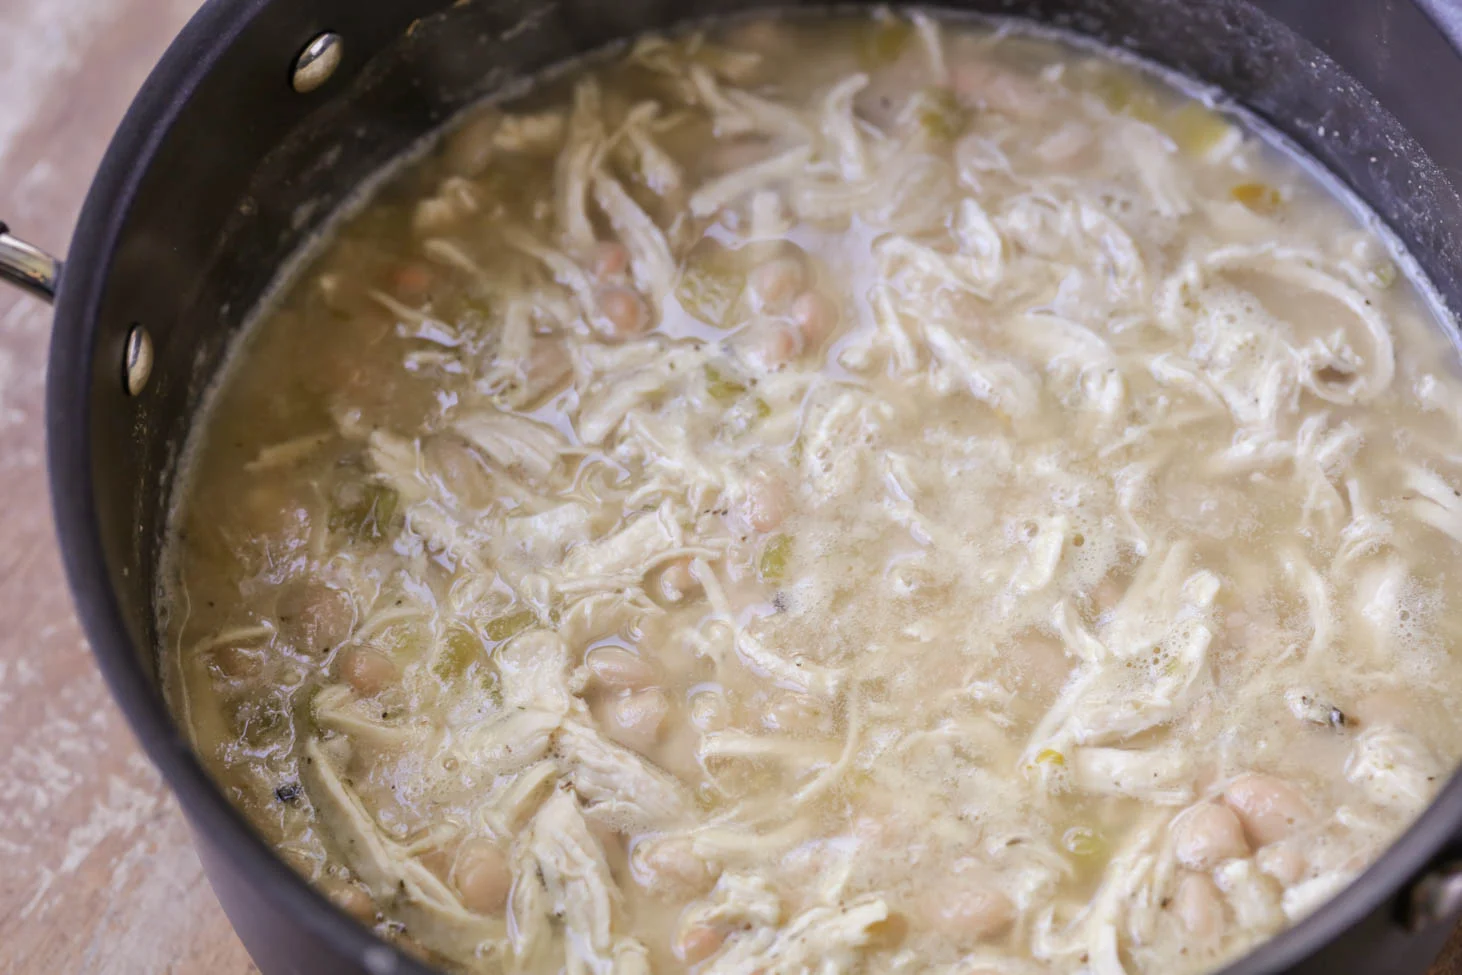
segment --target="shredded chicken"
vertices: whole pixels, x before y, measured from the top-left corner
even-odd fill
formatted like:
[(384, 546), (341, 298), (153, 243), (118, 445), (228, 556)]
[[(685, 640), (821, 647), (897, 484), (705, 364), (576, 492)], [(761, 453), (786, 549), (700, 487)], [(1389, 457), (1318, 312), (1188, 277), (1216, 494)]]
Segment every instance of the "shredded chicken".
[(195, 447), (168, 552), (170, 693), (206, 762), (268, 837), (353, 913), (453, 971), (496, 974), (907, 975), (1182, 975), (1215, 969), (1326, 903), (1424, 809), (1462, 753), (1456, 579), (1462, 554), (1462, 392), (1450, 347), (1375, 235), (1239, 122), (1128, 67), (1054, 41), (884, 10), (827, 33), (814, 21), (766, 20), (638, 41), (619, 61), (582, 65), (526, 110), (495, 104), (467, 117), (288, 289), (214, 399), (212, 431)]

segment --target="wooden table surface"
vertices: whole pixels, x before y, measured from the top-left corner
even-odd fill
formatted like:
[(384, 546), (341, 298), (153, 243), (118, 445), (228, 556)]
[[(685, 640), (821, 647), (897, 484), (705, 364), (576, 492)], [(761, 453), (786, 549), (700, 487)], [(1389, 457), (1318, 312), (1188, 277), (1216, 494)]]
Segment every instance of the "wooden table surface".
[[(239, 975), (255, 971), (206, 883), (177, 805), (136, 745), (98, 675), (73, 614), (54, 543), (45, 483), (42, 406), (49, 309), (0, 285), (0, 494), (8, 502), (0, 521), (0, 888), (0, 973)], [(153, 62), (193, 10), (198, 0), (0, 0), (0, 218), (37, 244), (63, 255), (82, 197), (114, 127)]]
[[(43, 304), (0, 287), (0, 493), (7, 505), (0, 520), (0, 866), (0, 973), (238, 975), (256, 971), (228, 926), (204, 878), (176, 803), (133, 741), (93, 665), (65, 590), (47, 506), (41, 405), (50, 312)], [(168, 41), (197, 5), (197, 0), (0, 0), (0, 219), (36, 243), (62, 255), (92, 172), (129, 100)], [(1462, 975), (1462, 947), (1456, 939), (1434, 975)]]

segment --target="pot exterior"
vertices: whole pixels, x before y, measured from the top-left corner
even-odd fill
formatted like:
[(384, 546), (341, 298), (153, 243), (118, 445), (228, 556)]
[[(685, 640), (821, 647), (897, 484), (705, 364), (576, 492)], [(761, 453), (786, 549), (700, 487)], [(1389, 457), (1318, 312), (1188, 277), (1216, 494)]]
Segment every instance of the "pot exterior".
[[(213, 785), (172, 720), (157, 684), (155, 603), (162, 532), (188, 425), (229, 341), (302, 239), (357, 185), (426, 132), (480, 97), (553, 63), (643, 30), (764, 5), (750, 0), (479, 0), (458, 5), (445, 0), (211, 0), (176, 42), (142, 91), (114, 140), (82, 212), (58, 302), (48, 381), (48, 440), (53, 502), (66, 568), (98, 663), (139, 738), (181, 799), (220, 901), (264, 975), (427, 973), (336, 911), (277, 859)], [(1462, 129), (1438, 93), (1462, 91), (1462, 59), (1437, 21), (1462, 29), (1456, 0), (957, 0), (954, 10), (1033, 17), (1125, 47), (1231, 92), (1354, 188), (1400, 236), (1454, 310), (1462, 309), (1462, 198), (1454, 181), (1462, 171)], [(1230, 968), (1231, 975), (1271, 972), (1422, 972), (1444, 940), (1448, 922), (1409, 935), (1401, 923), (1404, 892), (1430, 866), (1461, 856), (1462, 782), (1454, 779), (1423, 818), (1361, 879), (1325, 908)], [(345, 58), (330, 81), (304, 95), (289, 86), (289, 65), (311, 40), (327, 29), (344, 38)], [(121, 380), (127, 334), (137, 322), (149, 328), (156, 352), (152, 378), (141, 396), (128, 396)]]
[(262, 887), (240, 873), (236, 866), (237, 851), (224, 847), (208, 833), (194, 828), (194, 844), (211, 886), (231, 924), (262, 975), (379, 975), (401, 972), (391, 951), (383, 948), (374, 960), (368, 953), (358, 956), (341, 950), (341, 946), (321, 937), (285, 909), (266, 887)]

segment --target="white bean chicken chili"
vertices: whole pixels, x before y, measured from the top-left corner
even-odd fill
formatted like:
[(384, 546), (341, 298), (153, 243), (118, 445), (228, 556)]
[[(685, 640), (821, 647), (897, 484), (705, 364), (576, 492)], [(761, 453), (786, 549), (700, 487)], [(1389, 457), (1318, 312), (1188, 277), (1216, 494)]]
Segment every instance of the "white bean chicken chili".
[(172, 700), (221, 786), (296, 869), (379, 934), (449, 970), (480, 973), (936, 973), (950, 975), (1207, 971), (1304, 917), (1359, 874), (1426, 805), (1460, 756), (1462, 393), (1444, 330), (1371, 225), (1310, 172), (1221, 110), (1111, 56), (1013, 30), (884, 14), (865, 19), (765, 20), (637, 44), (511, 103), (477, 110), (341, 225), (265, 315), (215, 395), (174, 522), (166, 599)]

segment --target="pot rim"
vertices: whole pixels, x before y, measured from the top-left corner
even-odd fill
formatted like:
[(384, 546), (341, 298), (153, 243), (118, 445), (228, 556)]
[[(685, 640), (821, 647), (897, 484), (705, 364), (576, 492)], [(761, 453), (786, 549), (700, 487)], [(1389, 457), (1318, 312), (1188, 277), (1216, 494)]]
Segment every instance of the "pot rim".
[(109, 578), (96, 507), (91, 438), (92, 399), (99, 318), (119, 239), (145, 174), (185, 104), (246, 27), (275, 0), (207, 0), (170, 44), (137, 93), (107, 148), (78, 217), (67, 259), (68, 269), (57, 295), (47, 369), (45, 418), (50, 495), (64, 569), (87, 641), (112, 695), (147, 755), (177, 796), (191, 829), (208, 837), (244, 881), (345, 956), (357, 959), (370, 971), (434, 975), (433, 971), (391, 946), (344, 913), (284, 862), (226, 797), (200, 763), (158, 689), (144, 671)]
[[(177, 795), (191, 827), (206, 836), (250, 886), (346, 956), (358, 959), (368, 970), (433, 975), (433, 970), (402, 953), (342, 912), (280, 858), (217, 787), (188, 744), (159, 691), (142, 668), (108, 575), (96, 505), (91, 452), (92, 397), (99, 316), (121, 234), (145, 173), (151, 168), (158, 148), (195, 90), (251, 21), (277, 0), (208, 0), (172, 42), (141, 88), (109, 145), (80, 212), (57, 299), (48, 365), (46, 397), (47, 451), (52, 508), (65, 571), (83, 629), (103, 677), (147, 755)], [(1462, 771), (1455, 771), (1427, 809), (1370, 867), (1311, 915), (1225, 967), (1223, 975), (1256, 975), (1287, 970), (1365, 918), (1446, 856), (1462, 824)], [(1438, 0), (1413, 0), (1436, 26)], [(896, 6), (920, 5), (894, 0)]]

